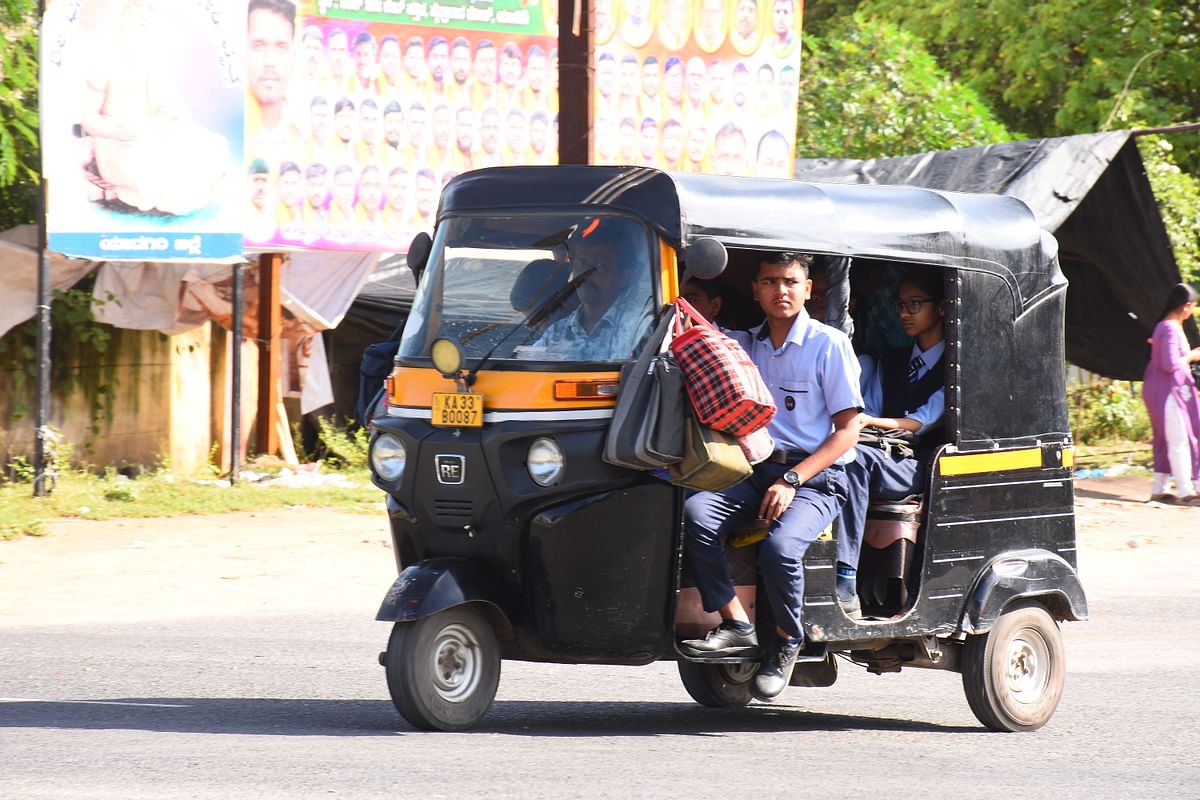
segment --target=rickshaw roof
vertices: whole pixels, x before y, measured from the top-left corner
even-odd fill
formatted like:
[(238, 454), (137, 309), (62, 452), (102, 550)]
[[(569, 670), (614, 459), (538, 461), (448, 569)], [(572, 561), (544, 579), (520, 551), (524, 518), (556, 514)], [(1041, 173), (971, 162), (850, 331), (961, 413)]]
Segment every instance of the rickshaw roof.
[(791, 180), (664, 172), (653, 168), (625, 166), (525, 166), (488, 168), (458, 175), (444, 189), (438, 215), (505, 209), (544, 209), (562, 206), (609, 208), (642, 217), (674, 245), (686, 248), (699, 237), (711, 237), (736, 248), (786, 250), (924, 263), (996, 275), (1010, 287), (1017, 316), (1043, 293), (1066, 283), (1057, 265), (1057, 247), (1052, 236), (1041, 229), (1029, 207), (1014, 197), (950, 192), (906, 186), (828, 184)]

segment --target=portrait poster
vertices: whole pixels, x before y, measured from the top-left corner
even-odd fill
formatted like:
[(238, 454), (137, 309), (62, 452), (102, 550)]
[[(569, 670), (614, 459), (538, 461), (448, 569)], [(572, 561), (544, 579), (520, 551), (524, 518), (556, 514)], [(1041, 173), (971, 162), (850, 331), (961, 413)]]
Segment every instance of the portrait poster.
[(552, 2), (448, 0), (255, 0), (249, 5), (246, 47), (246, 249), (251, 250), (310, 250), (405, 251), (417, 231), (430, 231), (442, 187), (457, 173), (484, 166), (557, 163), (557, 23)]
[(243, 151), (245, 0), (48, 0), (41, 39), (41, 120), (43, 168), (47, 183), (47, 224), (49, 249), (71, 256), (107, 261), (234, 261), (242, 258), (244, 192)]
[(792, 178), (794, 159), (803, 0), (593, 0), (594, 28), (593, 140), (591, 162), (599, 164), (637, 164), (675, 171)]

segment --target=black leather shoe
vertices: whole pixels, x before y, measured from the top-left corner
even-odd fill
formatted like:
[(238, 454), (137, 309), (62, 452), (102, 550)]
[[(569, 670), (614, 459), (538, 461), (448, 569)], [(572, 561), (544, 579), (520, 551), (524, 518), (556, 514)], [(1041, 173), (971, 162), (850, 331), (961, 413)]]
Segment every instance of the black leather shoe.
[(800, 647), (800, 643), (789, 644), (777, 638), (763, 659), (751, 685), (751, 693), (757, 700), (770, 701), (779, 695), (789, 683)]
[(693, 654), (699, 656), (724, 655), (736, 655), (756, 651), (758, 647), (757, 635), (753, 628), (744, 631), (727, 625), (723, 623), (710, 631), (704, 639), (683, 640), (680, 644), (680, 649), (686, 654)]

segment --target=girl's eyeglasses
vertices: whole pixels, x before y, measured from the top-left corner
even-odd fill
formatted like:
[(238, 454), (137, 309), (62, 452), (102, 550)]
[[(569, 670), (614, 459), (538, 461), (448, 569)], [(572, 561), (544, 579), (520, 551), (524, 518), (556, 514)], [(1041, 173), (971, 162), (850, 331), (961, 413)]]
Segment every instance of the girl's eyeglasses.
[(906, 313), (913, 315), (918, 314), (924, 304), (936, 302), (930, 298), (918, 299), (913, 299), (897, 301), (893, 307), (898, 314)]

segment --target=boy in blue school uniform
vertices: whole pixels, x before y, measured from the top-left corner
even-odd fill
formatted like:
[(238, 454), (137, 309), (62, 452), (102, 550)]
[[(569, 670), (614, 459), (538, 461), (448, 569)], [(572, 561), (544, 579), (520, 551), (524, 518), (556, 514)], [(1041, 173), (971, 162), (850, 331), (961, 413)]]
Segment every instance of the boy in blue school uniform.
[(753, 297), (767, 316), (761, 327), (733, 334), (758, 367), (779, 409), (768, 429), (777, 447), (771, 458), (755, 466), (752, 476), (723, 492), (696, 492), (685, 501), (685, 554), (706, 611), (720, 613), (723, 621), (703, 639), (681, 642), (682, 651), (695, 656), (740, 654), (759, 649), (756, 632), (733, 589), (722, 546), (725, 537), (757, 517), (768, 522), (768, 536), (759, 546), (758, 563), (776, 624), (772, 644), (762, 649), (763, 659), (751, 688), (755, 698), (773, 700), (788, 683), (802, 642), (803, 558), (807, 548), (838, 513), (845, 498), (843, 457), (856, 444), (863, 401), (859, 386), (859, 367), (847, 336), (810, 318), (803, 307), (812, 289), (808, 273), (811, 255), (779, 252), (760, 263), (752, 285)]
[(907, 274), (898, 286), (895, 308), (905, 333), (914, 339), (910, 346), (894, 349), (881, 356), (864, 388), (865, 409), (861, 425), (909, 432), (914, 435), (913, 450), (909, 455), (864, 444), (856, 445), (854, 460), (846, 465), (847, 500), (841, 511), (838, 544), (838, 599), (849, 616), (862, 616), (856, 589), (856, 574), (870, 499), (899, 500), (924, 490), (929, 456), (940, 442), (945, 403), (944, 386), (943, 280), (940, 271), (931, 269)]

